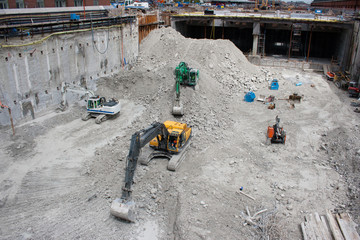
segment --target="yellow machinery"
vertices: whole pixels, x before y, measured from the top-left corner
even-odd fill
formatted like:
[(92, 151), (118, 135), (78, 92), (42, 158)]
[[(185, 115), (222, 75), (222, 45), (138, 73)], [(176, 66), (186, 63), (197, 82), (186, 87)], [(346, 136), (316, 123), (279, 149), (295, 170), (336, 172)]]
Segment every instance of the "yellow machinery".
[(340, 71), (338, 72), (336, 72), (334, 76), (334, 80), (333, 80), (335, 85), (339, 88), (344, 89), (348, 89), (349, 85), (350, 81), (351, 83), (350, 74), (348, 72), (344, 72)]
[[(172, 121), (165, 121), (164, 124), (166, 128), (169, 133), (167, 137), (168, 137), (167, 143), (167, 151), (174, 152), (179, 152), (179, 148), (180, 150), (187, 142), (191, 135), (191, 130), (193, 130), (186, 125), (188, 124)], [(159, 145), (158, 138), (161, 142), (162, 135), (158, 135), (158, 136), (151, 140), (149, 146), (155, 149), (159, 149)]]
[(122, 189), (122, 197), (115, 199), (112, 203), (110, 212), (114, 216), (131, 222), (135, 222), (134, 209), (134, 203), (131, 199), (131, 188), (142, 146), (143, 148), (148, 142), (155, 151), (146, 159), (140, 163), (146, 165), (154, 158), (159, 157), (163, 157), (169, 159), (168, 169), (174, 171), (184, 158), (187, 148), (190, 146), (189, 141), (191, 137), (191, 133), (192, 129), (186, 124), (172, 121), (165, 121), (164, 123), (155, 122), (152, 125), (133, 134), (131, 139), (130, 148), (126, 163), (125, 182), (124, 186)]

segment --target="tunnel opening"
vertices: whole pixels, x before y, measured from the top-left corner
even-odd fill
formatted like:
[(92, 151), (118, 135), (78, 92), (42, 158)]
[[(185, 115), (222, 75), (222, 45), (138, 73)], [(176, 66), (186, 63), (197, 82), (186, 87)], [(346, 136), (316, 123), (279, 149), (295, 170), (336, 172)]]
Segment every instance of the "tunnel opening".
[[(349, 37), (349, 28), (333, 26), (318, 26), (313, 23), (299, 23), (295, 24), (289, 23), (262, 23), (258, 34), (259, 38), (257, 46), (257, 54), (264, 56), (280, 56), (288, 58), (305, 59), (315, 59), (325, 61), (331, 61), (331, 59), (341, 59), (345, 62), (348, 54), (347, 52), (350, 47), (348, 41), (344, 41)], [(254, 31), (252, 22), (226, 22), (222, 19), (222, 23), (215, 25), (212, 20), (203, 21), (175, 21), (173, 27), (184, 36), (189, 38), (204, 39), (227, 39), (231, 41), (246, 55), (251, 54), (254, 43)], [(296, 30), (297, 26), (300, 30)]]
[[(225, 28), (221, 27), (203, 26), (187, 25), (186, 30), (180, 33), (184, 36), (188, 38), (203, 39), (227, 39), (233, 42), (242, 52), (246, 53), (251, 51), (252, 47), (252, 28), (245, 28), (227, 27)], [(215, 32), (215, 34), (212, 33)]]

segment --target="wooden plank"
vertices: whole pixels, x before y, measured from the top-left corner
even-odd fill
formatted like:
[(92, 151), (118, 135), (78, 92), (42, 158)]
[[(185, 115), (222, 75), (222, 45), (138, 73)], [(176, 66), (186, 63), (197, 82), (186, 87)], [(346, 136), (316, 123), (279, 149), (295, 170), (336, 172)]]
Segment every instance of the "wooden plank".
[(312, 226), (309, 222), (305, 222), (304, 224), (308, 238), (310, 240), (317, 240), (316, 236), (313, 230)]
[(326, 213), (326, 215), (329, 225), (332, 235), (333, 236), (335, 240), (345, 240), (343, 236), (342, 235), (341, 230), (340, 230), (336, 221), (332, 213), (327, 208)]
[[(305, 216), (304, 219), (305, 217), (305, 221), (306, 222), (302, 223), (304, 227), (304, 229), (306, 233), (307, 239), (310, 240), (317, 240), (316, 236), (312, 227), (311, 221), (311, 217), (309, 216)], [(305, 240), (305, 236), (304, 239)]]
[(341, 215), (337, 215), (336, 218), (339, 224), (339, 225), (344, 237), (345, 237), (345, 240), (360, 240), (360, 238), (355, 229), (354, 226), (355, 225), (348, 214), (346, 213), (342, 213)]
[(313, 215), (311, 214), (309, 214), (310, 223), (311, 223), (313, 231), (314, 231), (316, 239), (323, 239), (322, 236), (321, 232), (320, 231), (317, 226), (316, 221)]
[(306, 240), (311, 240), (307, 234), (306, 227), (305, 229), (305, 224), (303, 223), (301, 223), (301, 228), (303, 235), (303, 239)]
[(331, 230), (330, 229), (327, 220), (326, 222), (326, 217), (322, 216), (320, 217), (321, 221), (321, 222), (326, 233), (326, 235), (327, 239), (334, 240), (334, 239), (331, 234)]
[(326, 240), (331, 240), (326, 236), (326, 232), (324, 228), (319, 215), (316, 211), (314, 214), (315, 222), (315, 224), (317, 228), (319, 233), (320, 233), (321, 239)]

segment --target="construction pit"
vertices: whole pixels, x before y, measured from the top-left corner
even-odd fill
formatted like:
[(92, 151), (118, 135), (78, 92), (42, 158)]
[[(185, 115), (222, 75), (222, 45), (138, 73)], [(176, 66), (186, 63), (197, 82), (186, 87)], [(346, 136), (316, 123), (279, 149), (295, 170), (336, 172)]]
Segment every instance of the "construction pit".
[[(53, 109), (38, 114), (36, 119), (16, 123), (14, 137), (10, 127), (3, 127), (1, 132), (0, 171), (0, 233), (2, 239), (191, 239), (302, 239), (301, 224), (306, 216), (316, 212), (323, 216), (328, 209), (335, 213), (349, 212), (355, 223), (360, 223), (359, 178), (360, 143), (359, 138), (359, 114), (354, 112), (347, 94), (326, 79), (323, 73), (310, 70), (261, 67), (251, 64), (239, 49), (229, 40), (201, 40), (186, 38), (171, 28), (161, 28), (151, 32), (141, 43), (139, 57), (132, 68), (113, 76), (100, 78), (96, 87), (96, 93), (103, 96), (116, 97), (121, 103), (121, 112), (118, 117), (96, 125), (93, 120), (81, 121), (81, 115), (86, 109), (82, 99), (63, 112), (57, 112)], [(157, 158), (147, 166), (138, 165), (132, 189), (132, 198), (135, 203), (136, 221), (131, 223), (113, 217), (110, 213), (111, 201), (121, 196), (131, 135), (157, 121), (161, 122), (171, 120), (187, 123), (194, 131), (186, 158), (175, 172), (166, 170), (167, 160)], [(199, 89), (182, 88), (182, 98), (185, 116), (175, 118), (171, 113), (174, 90), (174, 69), (182, 60), (200, 71)], [(267, 127), (275, 124), (276, 115), (287, 134), (286, 144), (266, 144)], [(252, 90), (257, 96), (275, 96), (275, 106), (272, 110), (262, 101), (246, 102), (243, 96)], [(269, 90), (269, 82), (277, 78), (279, 90)], [(302, 97), (301, 102), (284, 100), (295, 93)], [(152, 150), (147, 145), (142, 150), (141, 156), (150, 154)]]

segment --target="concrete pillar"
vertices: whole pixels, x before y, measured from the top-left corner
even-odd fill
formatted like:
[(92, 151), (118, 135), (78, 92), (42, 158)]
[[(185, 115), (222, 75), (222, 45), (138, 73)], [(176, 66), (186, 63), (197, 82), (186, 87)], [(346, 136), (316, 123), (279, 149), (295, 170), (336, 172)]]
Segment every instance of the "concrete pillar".
[(253, 35), (253, 44), (252, 55), (257, 55), (258, 41), (259, 35)]
[(258, 22), (254, 22), (253, 25), (253, 44), (252, 55), (257, 55), (258, 41), (260, 33), (260, 23)]

